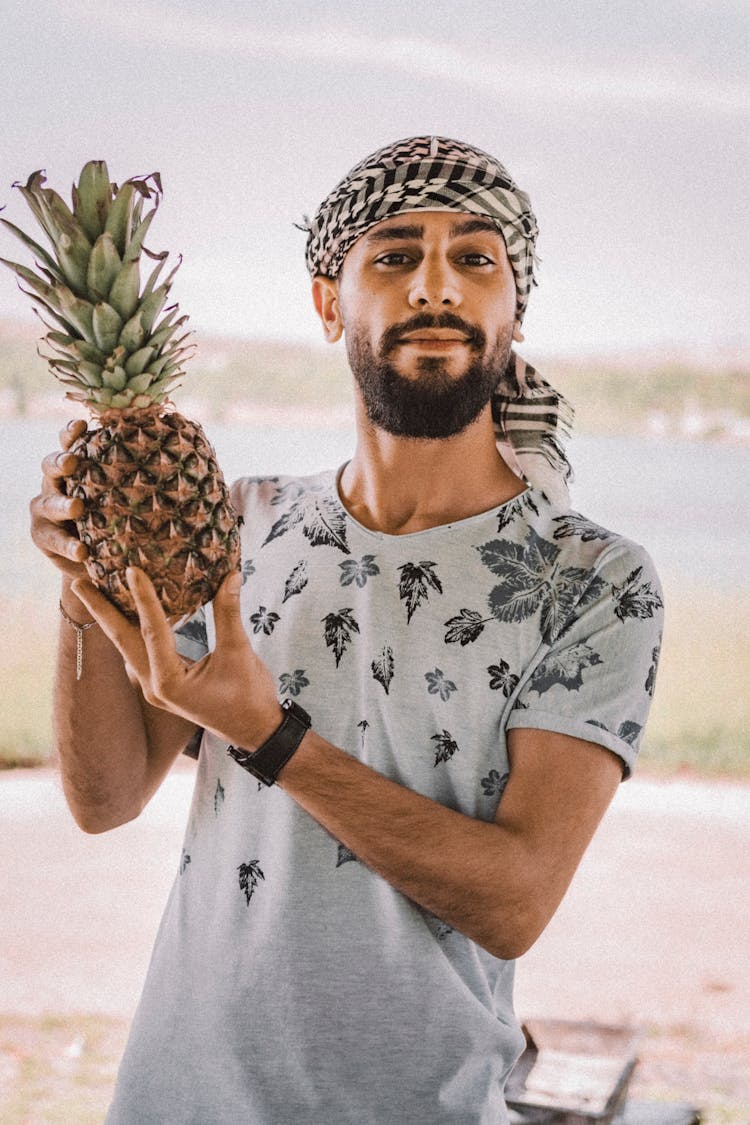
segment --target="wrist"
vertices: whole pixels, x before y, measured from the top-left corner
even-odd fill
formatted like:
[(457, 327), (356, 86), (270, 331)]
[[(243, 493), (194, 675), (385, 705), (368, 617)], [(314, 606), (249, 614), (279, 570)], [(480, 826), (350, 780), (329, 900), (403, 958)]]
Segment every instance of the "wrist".
[(227, 747), (228, 754), (240, 765), (265, 785), (270, 786), (275, 783), (279, 774), (296, 752), (310, 728), (311, 720), (307, 712), (292, 700), (287, 698), (280, 706), (281, 720), (269, 736), (252, 751), (233, 745)]
[(96, 624), (89, 610), (73, 591), (71, 584), (73, 579), (65, 575), (62, 581), (59, 603), (61, 610), (78, 625), (83, 626), (91, 623)]

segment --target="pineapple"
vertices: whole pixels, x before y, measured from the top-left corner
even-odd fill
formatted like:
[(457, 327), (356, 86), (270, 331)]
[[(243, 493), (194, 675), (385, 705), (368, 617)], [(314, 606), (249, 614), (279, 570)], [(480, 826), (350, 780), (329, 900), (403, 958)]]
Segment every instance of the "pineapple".
[[(66, 397), (87, 404), (93, 422), (71, 450), (80, 458), (76, 473), (66, 480), (67, 493), (83, 500), (84, 513), (77, 523), (78, 534), (89, 550), (86, 567), (91, 580), (132, 620), (136, 610), (125, 580), (125, 567), (137, 564), (151, 577), (165, 612), (171, 619), (187, 615), (212, 598), (224, 577), (239, 566), (239, 524), (213, 450), (199, 425), (180, 415), (168, 400), (169, 389), (183, 374), (183, 361), (191, 349), (177, 305), (165, 306), (178, 263), (162, 281), (158, 280), (168, 254), (148, 252), (143, 242), (163, 194), (158, 173), (113, 185), (104, 161), (88, 161), (72, 191), (72, 211), (57, 193), (46, 187), (43, 172), (34, 172), (20, 191), (52, 245), (52, 254), (7, 220), (1, 220), (35, 256), (36, 271), (1, 258), (16, 274), (20, 288), (42, 307), (34, 310), (49, 330), (43, 339), (53, 354), (44, 355), (57, 379), (71, 388)], [(155, 263), (142, 288), (141, 267), (146, 257)]]

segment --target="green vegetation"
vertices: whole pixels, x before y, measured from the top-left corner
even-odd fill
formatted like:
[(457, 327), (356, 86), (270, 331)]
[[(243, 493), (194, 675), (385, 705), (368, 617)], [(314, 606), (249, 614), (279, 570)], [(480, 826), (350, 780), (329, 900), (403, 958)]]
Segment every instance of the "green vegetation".
[(750, 611), (750, 593), (738, 596), (707, 590), (667, 590), (665, 594), (667, 613), (663, 646), (655, 697), (640, 765), (648, 771), (669, 774), (685, 771), (707, 776), (722, 776), (750, 779), (750, 696), (746, 690), (750, 679), (750, 650), (747, 645), (744, 626)]
[[(740, 351), (704, 362), (704, 358), (670, 357), (668, 353), (617, 360), (548, 361), (539, 365), (544, 373), (576, 406), (576, 427), (583, 433), (634, 433), (661, 426), (666, 432), (719, 437), (750, 421), (750, 357)], [(343, 347), (313, 347), (300, 344), (206, 337), (199, 333), (195, 337), (197, 349), (189, 364), (189, 378), (182, 393), (186, 398), (203, 400), (213, 418), (223, 419), (238, 402), (281, 407), (330, 409), (351, 402), (351, 379)], [(0, 321), (0, 400), (7, 411), (24, 415), (38, 394), (62, 401), (64, 388), (56, 383), (45, 362), (35, 354), (35, 343), (43, 331), (41, 323)]]
[[(189, 363), (189, 378), (183, 390), (176, 389), (174, 401), (200, 399), (214, 418), (221, 419), (239, 402), (270, 406), (327, 408), (351, 402), (351, 380), (343, 348), (315, 348), (296, 344), (230, 339), (219, 340), (196, 335), (197, 350)], [(42, 334), (43, 326), (0, 321), (0, 402), (5, 401), (5, 412), (23, 415), (29, 412), (35, 397), (42, 396), (63, 402), (66, 388), (57, 382), (43, 359), (36, 354), (36, 341)]]
[(652, 357), (581, 363), (553, 362), (544, 368), (544, 375), (571, 400), (576, 410), (576, 428), (583, 433), (608, 434), (642, 433), (645, 428), (707, 439), (718, 438), (746, 424), (750, 418), (750, 355), (728, 355), (721, 362), (703, 363), (656, 354)]

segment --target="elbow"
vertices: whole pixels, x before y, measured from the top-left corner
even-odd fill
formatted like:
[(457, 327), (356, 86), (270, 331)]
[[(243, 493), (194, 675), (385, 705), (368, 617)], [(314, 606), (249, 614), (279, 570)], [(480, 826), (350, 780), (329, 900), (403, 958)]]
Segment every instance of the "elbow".
[(495, 933), (487, 940), (479, 942), (491, 955), (499, 959), (509, 961), (515, 960), (527, 953), (534, 943), (538, 935)]
[(126, 824), (137, 817), (137, 812), (130, 816), (111, 817), (93, 814), (89, 811), (82, 813), (72, 810), (75, 823), (86, 835), (100, 835)]
[(69, 804), (70, 811), (76, 824), (86, 835), (100, 835), (119, 827), (136, 819), (141, 810), (135, 810), (131, 812), (117, 811), (106, 809), (77, 808)]
[(80, 830), (89, 835), (99, 835), (120, 827), (137, 818), (142, 810), (143, 805), (116, 803), (96, 798), (89, 794), (82, 793), (63, 783), (63, 788), (67, 805), (75, 823)]
[(507, 935), (498, 936), (492, 944), (492, 948), (486, 947), (492, 955), (503, 960), (516, 960), (529, 951), (540, 934), (519, 934)]
[(509, 961), (518, 959), (531, 949), (544, 930), (549, 919), (532, 910), (521, 908), (516, 908), (509, 911), (506, 903), (504, 906), (493, 910), (482, 935), (477, 939), (479, 944), (495, 957)]

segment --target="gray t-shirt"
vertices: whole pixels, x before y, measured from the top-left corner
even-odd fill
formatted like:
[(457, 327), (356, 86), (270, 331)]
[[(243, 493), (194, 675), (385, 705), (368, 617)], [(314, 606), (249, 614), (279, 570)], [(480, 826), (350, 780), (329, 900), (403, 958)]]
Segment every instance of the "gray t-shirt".
[[(501, 1088), (523, 1044), (512, 1006), (513, 963), (498, 959), (400, 894), (333, 838), (277, 787), (265, 788), (228, 756), (226, 744), (207, 732), (202, 739), (195, 792), (181, 859), (118, 1080), (108, 1125), (355, 1125), (491, 1125), (507, 1120)], [(661, 630), (661, 596), (652, 564), (643, 549), (574, 513), (559, 511), (532, 489), (491, 512), (413, 534), (391, 536), (365, 529), (341, 506), (333, 471), (310, 478), (245, 479), (238, 487), (244, 521), (242, 615), (251, 640), (277, 682), (280, 696), (291, 696), (310, 712), (316, 732), (395, 781), (474, 818), (493, 820), (508, 776), (506, 731), (518, 726), (555, 730), (597, 743), (621, 757), (625, 776), (633, 767), (653, 688)], [(179, 650), (200, 659), (215, 643), (210, 606), (178, 630)]]

